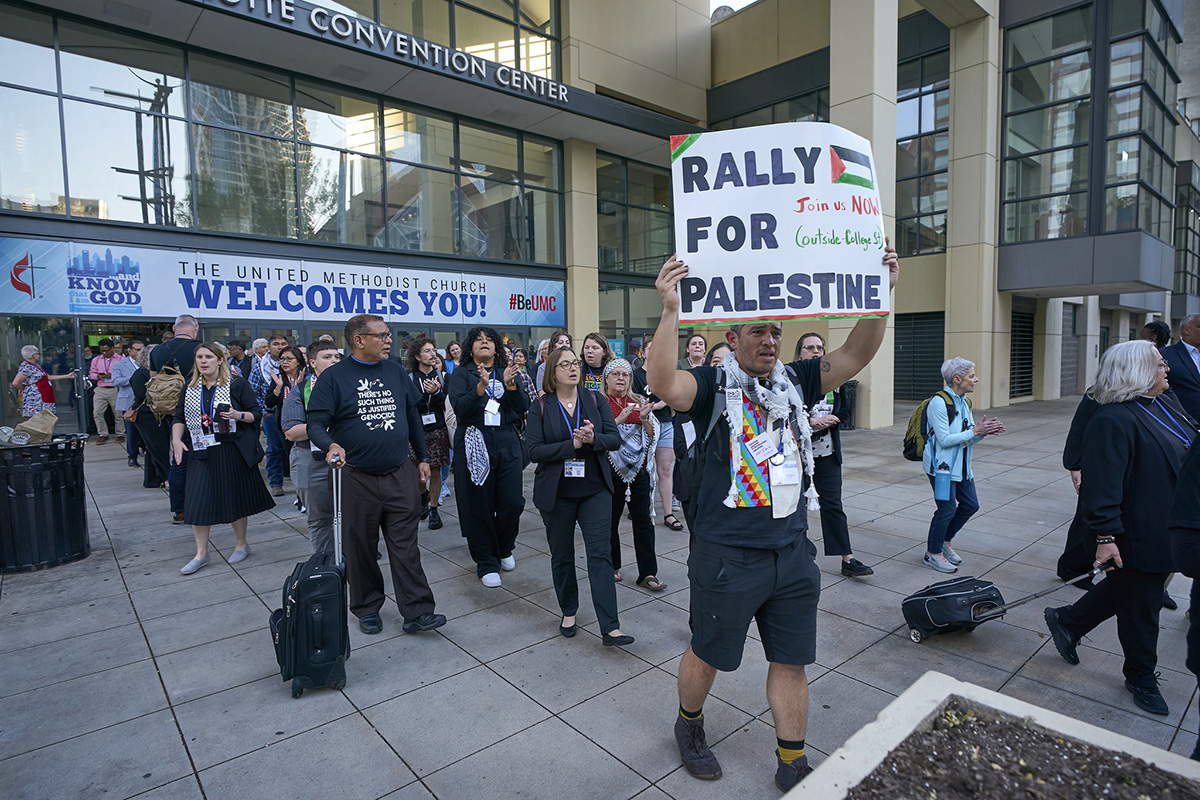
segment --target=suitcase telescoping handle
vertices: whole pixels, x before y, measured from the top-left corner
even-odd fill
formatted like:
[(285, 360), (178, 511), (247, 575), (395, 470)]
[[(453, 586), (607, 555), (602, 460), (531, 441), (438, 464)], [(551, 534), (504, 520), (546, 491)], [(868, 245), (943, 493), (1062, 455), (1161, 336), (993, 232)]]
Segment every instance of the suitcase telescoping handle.
[(1109, 559), (1108, 561), (1094, 568), (1088, 572), (1066, 581), (1060, 585), (1056, 585), (979, 614), (979, 621), (985, 621), (1002, 616), (1009, 610), (1015, 607), (1050, 594), (1068, 585), (1073, 585), (1089, 578), (1093, 579), (1108, 569), (1117, 566), (1114, 559)]
[(332, 459), (331, 467), (333, 518), (333, 531), (335, 562), (337, 566), (342, 566), (344, 562), (342, 543), (342, 470), (341, 459), (335, 454)]

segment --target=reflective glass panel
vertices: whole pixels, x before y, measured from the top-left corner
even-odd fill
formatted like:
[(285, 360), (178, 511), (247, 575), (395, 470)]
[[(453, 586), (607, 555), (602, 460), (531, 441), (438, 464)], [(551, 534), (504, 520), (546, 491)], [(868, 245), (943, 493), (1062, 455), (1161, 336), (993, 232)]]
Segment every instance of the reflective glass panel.
[(455, 178), (453, 174), (397, 162), (387, 162), (387, 203), (386, 225), (388, 232), (389, 247), (404, 250), (449, 253), (455, 253), (456, 225), (454, 210), (454, 192)]
[(920, 212), (925, 213), (945, 211), (947, 207), (948, 177), (948, 172), (941, 172), (920, 179)]
[(71, 196), (72, 216), (172, 226), (190, 226), (188, 187), (188, 142), (185, 122), (150, 114), (65, 99), (63, 109), (66, 128), (67, 163)]
[(1137, 228), (1137, 202), (1138, 188), (1136, 184), (1129, 184), (1124, 186), (1110, 187), (1105, 192), (1105, 231), (1130, 230)]
[(1127, 137), (1119, 139), (1110, 140), (1107, 144), (1107, 162), (1106, 179), (1108, 183), (1116, 183), (1135, 180), (1139, 174), (1139, 167), (1141, 148), (1141, 137)]
[(769, 106), (764, 108), (756, 110), (737, 116), (734, 121), (734, 128), (740, 128), (771, 124), (773, 121), (773, 108)]
[(158, 43), (100, 30), (90, 26), (59, 20), (60, 58), (64, 93), (90, 99), (182, 116), (184, 107), (183, 86), (184, 67), (182, 50)]
[(895, 246), (899, 255), (904, 256), (918, 254), (920, 244), (919, 235), (920, 217), (912, 217), (914, 218), (897, 219), (895, 224), (896, 236), (896, 242)]
[(362, 245), (383, 245), (383, 199), (381, 162), (355, 154), (301, 144), (299, 151), (299, 171), (302, 213), (302, 237), (311, 240)]
[(921, 62), (919, 58), (899, 64), (897, 71), (897, 99), (905, 99), (916, 96), (920, 90), (921, 84)]
[(919, 179), (896, 181), (896, 217), (907, 217), (919, 212), (918, 202), (919, 198)]
[(918, 230), (920, 253), (928, 253), (944, 251), (946, 246), (946, 213), (935, 214), (917, 218), (919, 225)]
[(49, 16), (14, 8), (0, 8), (0, 80), (10, 83), (57, 92), (56, 64), (53, 49), (53, 33), (51, 20)]
[(528, 188), (525, 195), (525, 205), (530, 219), (528, 229), (530, 240), (528, 247), (530, 260), (542, 263), (557, 264), (561, 261), (560, 222), (562, 195)]
[(537, 29), (552, 36), (556, 34), (554, 15), (555, 0), (520, 0), (518, 12), (518, 20), (521, 25)]
[(1120, 86), (1140, 80), (1142, 73), (1143, 40), (1139, 37), (1118, 42), (1111, 45), (1110, 54), (1110, 86)]
[(517, 58), (516, 49), (516, 38), (514, 25), (480, 13), (460, 5), (455, 7), (455, 34), (454, 45), (459, 50), (494, 62), (516, 67)]
[(507, 0), (457, 0), (457, 4), (461, 7), (464, 2), (469, 2), (470, 6), (489, 12), (507, 20), (512, 20), (515, 16), (515, 9), (516, 1), (510, 2)]
[(949, 90), (941, 90), (931, 94), (924, 95), (920, 98), (921, 104), (921, 133), (927, 133), (948, 127), (949, 121)]
[(1143, 29), (1143, 0), (1112, 0), (1111, 12), (1111, 21), (1112, 37), (1116, 38)]
[(671, 206), (671, 183), (670, 174), (664, 170), (656, 170), (629, 161), (627, 169), (628, 181), (628, 204), (670, 211)]
[(926, 91), (948, 87), (949, 81), (949, 50), (927, 56), (922, 59), (922, 89)]
[(530, 185), (553, 189), (561, 189), (557, 163), (557, 147), (555, 143), (526, 136), (523, 140), (523, 179), (526, 185)]
[(1087, 95), (1090, 91), (1091, 84), (1090, 53), (1083, 52), (1009, 72), (1007, 77), (1009, 89), (1008, 102), (1009, 111), (1017, 111), (1030, 107)]
[(419, 38), (448, 46), (451, 41), (449, 26), (449, 7), (446, 0), (380, 0), (380, 22), (387, 27), (410, 34)]
[(296, 80), (296, 97), (297, 111), (296, 126), (298, 138), (319, 144), (373, 154), (379, 153), (378, 130), (378, 104), (374, 99), (338, 91), (304, 81)]
[(1005, 241), (1012, 242), (1041, 240), (1083, 235), (1086, 231), (1086, 193), (1078, 193), (1004, 204), (1004, 217)]
[(815, 93), (811, 93), (776, 104), (773, 116), (776, 122), (820, 121), (820, 110), (819, 95)]
[(463, 171), (483, 177), (512, 181), (518, 180), (518, 147), (517, 138), (513, 135), (459, 123), (459, 165)]
[(929, 136), (922, 137), (921, 157), (923, 170), (936, 170), (948, 168), (948, 146), (949, 138), (948, 133), (939, 133)]
[(550, 79), (555, 78), (554, 61), (554, 42), (550, 39), (525, 30), (521, 30), (520, 50), (521, 62), (521, 69), (528, 73)]
[(385, 106), (384, 111), (384, 148), (388, 157), (437, 167), (454, 168), (454, 137), (453, 122), (424, 112)]
[(623, 206), (601, 201), (597, 215), (597, 224), (599, 268), (613, 270), (624, 268), (624, 250), (625, 210)]
[(1009, 159), (1005, 163), (1005, 199), (1011, 199), (1086, 189), (1088, 174), (1088, 146), (1067, 149)]
[(1131, 133), (1139, 130), (1140, 120), (1142, 89), (1136, 86), (1111, 92), (1108, 97), (1108, 135), (1112, 136), (1120, 133)]
[(1022, 26), (1008, 30), (1006, 36), (1008, 48), (1008, 64), (1010, 68), (1088, 45), (1091, 41), (1092, 21), (1091, 7), (1085, 7), (1060, 14)]
[(468, 257), (487, 258), (501, 260), (526, 260), (522, 247), (521, 226), (523, 218), (518, 187), (463, 175), (459, 184), (459, 199), (461, 215), (461, 254)]
[(374, 20), (374, 0), (320, 0), (320, 6), (352, 18), (356, 17), (368, 20)]
[(905, 138), (920, 134), (920, 97), (915, 97), (897, 103), (896, 111), (897, 115), (897, 138)]
[(293, 238), (296, 234), (296, 167), (294, 143), (214, 127), (192, 125), (196, 170), (193, 208), (197, 226), (206, 229)]
[(920, 153), (920, 138), (911, 138), (897, 142), (896, 161), (896, 178), (903, 178), (915, 175), (920, 171), (919, 165)]
[(57, 214), (66, 214), (58, 101), (55, 97), (0, 87), (0, 208), (21, 211)]
[(597, 195), (600, 202), (610, 201), (620, 203), (625, 202), (624, 178), (624, 170), (622, 162), (613, 160), (602, 155), (597, 155)]
[(192, 116), (196, 121), (238, 128), (264, 134), (286, 137), (292, 137), (291, 83), (288, 76), (259, 68), (211, 58), (200, 55), (190, 55), (189, 60), (191, 83), (189, 87)]
[(628, 213), (629, 253), (628, 271), (640, 274), (657, 274), (664, 263), (673, 251), (673, 226), (671, 214), (634, 208), (630, 208)]

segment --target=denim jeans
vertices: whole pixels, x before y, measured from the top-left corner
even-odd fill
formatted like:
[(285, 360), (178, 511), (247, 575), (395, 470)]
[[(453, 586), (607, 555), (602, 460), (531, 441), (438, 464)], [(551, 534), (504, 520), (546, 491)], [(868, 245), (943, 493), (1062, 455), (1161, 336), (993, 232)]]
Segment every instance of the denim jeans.
[[(945, 501), (936, 501), (937, 507), (930, 524), (927, 547), (928, 552), (935, 554), (941, 553), (945, 542), (950, 542), (970, 517), (979, 510), (975, 486), (972, 479), (952, 482), (949, 499)], [(931, 487), (934, 483), (934, 476), (929, 476)]]
[(129, 461), (136, 461), (139, 455), (141, 442), (140, 435), (135, 423), (127, 420), (122, 420), (126, 437), (126, 443), (127, 457)]
[(276, 410), (266, 412), (262, 426), (266, 434), (266, 470), (269, 483), (271, 487), (279, 487), (283, 486), (284, 471), (283, 467), (284, 449), (282, 434), (276, 424), (275, 416)]

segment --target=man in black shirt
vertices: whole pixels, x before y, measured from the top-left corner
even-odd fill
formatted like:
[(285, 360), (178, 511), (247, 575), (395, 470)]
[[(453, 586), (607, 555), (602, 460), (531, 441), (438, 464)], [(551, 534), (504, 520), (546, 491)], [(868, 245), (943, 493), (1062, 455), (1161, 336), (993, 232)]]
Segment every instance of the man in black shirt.
[[(704, 736), (702, 708), (718, 670), (733, 671), (739, 666), (750, 621), (756, 619), (768, 664), (767, 693), (778, 737), (776, 784), (786, 793), (811, 771), (804, 753), (809, 691), (804, 666), (815, 662), (816, 616), (820, 587), (815, 548), (807, 538), (807, 515), (799, 503), (817, 501), (815, 490), (802, 491), (812, 472), (811, 435), (806, 408), (859, 372), (877, 352), (886, 332), (886, 318), (860, 319), (842, 347), (824, 357), (782, 365), (777, 358), (783, 332), (778, 322), (750, 322), (732, 327), (726, 336), (735, 357), (724, 370), (706, 366), (678, 371), (674, 351), (655, 347), (646, 355), (648, 382), (673, 409), (690, 414), (698, 436), (704, 438), (715, 413), (723, 413), (700, 450), (701, 474), (689, 567), (692, 639), (678, 669), (679, 710), (674, 730), (684, 767), (695, 777), (715, 780), (723, 773)], [(688, 267), (674, 255), (662, 268), (655, 284), (664, 308), (655, 338), (675, 342), (679, 326), (679, 283), (688, 275)], [(884, 256), (893, 288), (899, 272), (895, 251), (888, 247)]]
[[(376, 559), (379, 534), (382, 529), (389, 557), (396, 597), (406, 634), (432, 630), (445, 624), (447, 618), (434, 612), (434, 598), (420, 563), (417, 535), (420, 507), (418, 481), (428, 481), (430, 470), (418, 406), (419, 393), (401, 365), (389, 358), (392, 337), (382, 317), (364, 314), (351, 318), (344, 329), (350, 357), (326, 369), (312, 391), (308, 406), (308, 439), (327, 454), (326, 461), (334, 468), (343, 469), (343, 545), (350, 596), (350, 608), (364, 633), (375, 634), (382, 630), (381, 610), (385, 601), (383, 578)], [(417, 463), (409, 459), (409, 446), (416, 453)]]
[[(201, 344), (198, 340), (198, 321), (193, 315), (184, 314), (177, 317), (174, 324), (174, 335), (152, 350), (150, 357), (150, 372), (152, 377), (168, 365), (178, 369), (186, 381), (190, 381), (194, 368), (195, 351)], [(175, 462), (168, 435), (166, 444), (168, 451), (165, 458), (170, 465), (168, 477), (170, 505), (174, 524), (182, 524), (184, 520), (184, 506), (188, 453), (185, 449), (180, 463)]]

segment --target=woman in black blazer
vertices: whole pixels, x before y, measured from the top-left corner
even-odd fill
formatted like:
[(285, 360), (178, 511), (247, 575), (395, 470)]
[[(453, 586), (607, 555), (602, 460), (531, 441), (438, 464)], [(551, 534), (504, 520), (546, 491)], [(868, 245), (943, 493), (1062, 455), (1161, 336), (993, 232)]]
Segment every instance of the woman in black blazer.
[[(1171, 539), (1172, 553), (1176, 567), (1186, 576), (1193, 579), (1190, 601), (1193, 613), (1187, 635), (1187, 652), (1186, 665), (1200, 680), (1200, 447), (1192, 447), (1179, 475), (1174, 505), (1168, 523)], [(1200, 761), (1200, 739), (1190, 758)]]
[(1129, 341), (1110, 347), (1102, 356), (1093, 395), (1099, 405), (1088, 424), (1083, 443), (1080, 510), (1095, 547), (1094, 566), (1114, 560), (1104, 579), (1072, 606), (1045, 609), (1045, 617), (1057, 650), (1068, 663), (1078, 664), (1077, 642), (1101, 623), (1115, 616), (1124, 656), (1125, 686), (1141, 709), (1161, 716), (1170, 713), (1155, 680), (1159, 618), (1165, 580), (1174, 567), (1167, 524), (1181, 463), (1199, 434), (1195, 423), (1172, 398), (1162, 396), (1168, 385), (1166, 362), (1148, 341)]
[(620, 436), (609, 404), (592, 391), (579, 391), (582, 363), (567, 347), (553, 351), (547, 359), (543, 383), (544, 397), (531, 406), (526, 434), (530, 459), (536, 464), (533, 498), (544, 520), (551, 557), (553, 581), (563, 617), (559, 633), (568, 638), (575, 635), (578, 590), (574, 560), (574, 530), (577, 522), (583, 532), (592, 597), (605, 646), (626, 646), (635, 640), (620, 630), (609, 540), (614, 482), (605, 452), (620, 447)]

